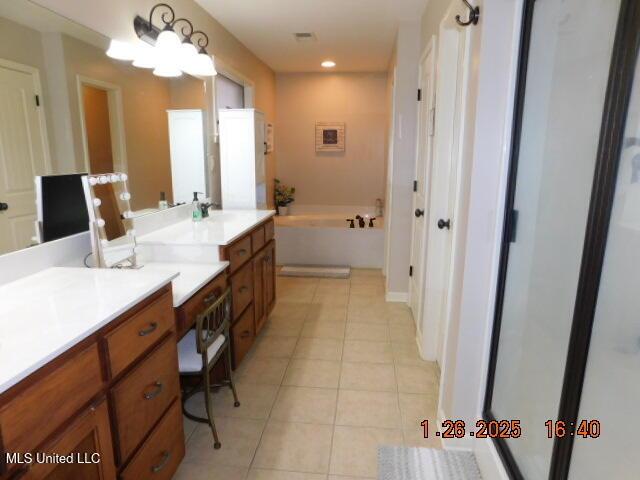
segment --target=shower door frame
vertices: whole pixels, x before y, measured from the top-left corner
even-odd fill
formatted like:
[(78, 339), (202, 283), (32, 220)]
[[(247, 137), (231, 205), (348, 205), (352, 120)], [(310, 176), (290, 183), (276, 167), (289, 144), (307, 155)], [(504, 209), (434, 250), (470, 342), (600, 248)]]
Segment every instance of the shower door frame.
[[(557, 419), (575, 425), (578, 415), (585, 374), (611, 215), (627, 114), (640, 48), (640, 2), (633, 0), (622, 0), (617, 24), (604, 106), (580, 270)], [(492, 403), (510, 245), (516, 219), (513, 209), (516, 189), (517, 171), (526, 88), (526, 80), (533, 19), (536, 0), (524, 0), (516, 95), (509, 167), (494, 319), (487, 383), (482, 417), (488, 421), (496, 420), (492, 410)], [(555, 437), (548, 478), (552, 480), (568, 478), (571, 463), (574, 435), (567, 435), (561, 438)], [(496, 437), (493, 441), (510, 478), (524, 479), (506, 440)]]

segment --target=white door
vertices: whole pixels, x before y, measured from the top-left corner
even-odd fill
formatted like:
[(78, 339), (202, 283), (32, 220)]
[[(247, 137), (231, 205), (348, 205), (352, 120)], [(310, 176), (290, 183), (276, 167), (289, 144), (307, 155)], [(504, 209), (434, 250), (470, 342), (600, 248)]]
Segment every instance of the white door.
[(443, 363), (443, 345), (450, 302), (449, 289), (451, 282), (454, 233), (458, 227), (455, 216), (458, 196), (460, 191), (458, 173), (460, 161), (461, 131), (464, 96), (463, 92), (464, 70), (466, 58), (465, 39), (466, 30), (454, 23), (452, 15), (448, 15), (440, 26), (437, 68), (438, 73), (436, 99), (434, 150), (429, 190), (429, 209), (427, 232), (424, 313), (422, 319), (422, 352), (427, 360), (436, 360), (442, 367)]
[(48, 174), (45, 133), (35, 95), (39, 94), (37, 73), (25, 71), (0, 63), (0, 203), (0, 254), (24, 248), (30, 245), (35, 232), (36, 210), (34, 176)]
[(432, 152), (434, 100), (435, 65), (434, 61), (435, 51), (433, 39), (421, 62), (420, 69), (420, 91), (421, 99), (419, 111), (419, 124), (418, 145), (416, 161), (414, 190), (410, 280), (410, 306), (415, 320), (421, 318), (422, 308), (424, 273), (423, 269), (424, 257), (426, 224), (425, 220), (428, 209), (428, 200), (427, 196), (429, 172), (431, 163)]

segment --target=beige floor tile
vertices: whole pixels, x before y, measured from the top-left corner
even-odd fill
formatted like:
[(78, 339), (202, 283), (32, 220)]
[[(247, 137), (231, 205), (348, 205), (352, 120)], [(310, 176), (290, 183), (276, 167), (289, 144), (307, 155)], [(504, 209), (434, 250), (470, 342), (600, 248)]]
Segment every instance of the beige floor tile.
[(315, 320), (313, 321), (306, 321), (301, 332), (301, 337), (312, 338), (325, 338), (338, 339), (340, 340), (344, 338), (345, 326), (345, 322), (341, 322), (319, 321)]
[(398, 403), (398, 396), (396, 392), (379, 392), (348, 390), (341, 389), (339, 392), (335, 425), (362, 426), (384, 428), (401, 428), (401, 423), (400, 411)]
[(387, 305), (386, 312), (386, 316), (388, 321), (390, 325), (394, 324), (406, 326), (415, 326), (415, 322), (412, 314), (410, 310), (404, 311), (390, 311)]
[(183, 428), (184, 432), (185, 442), (189, 442), (188, 441), (191, 436), (195, 431), (199, 423), (191, 420), (185, 416), (183, 416)]
[(253, 458), (266, 422), (261, 420), (215, 417), (215, 423), (222, 446), (218, 451), (213, 448), (214, 440), (208, 424), (199, 424), (189, 441), (186, 450), (185, 462), (194, 463), (202, 463), (212, 465), (218, 465), (242, 467), (249, 467)]
[(288, 364), (290, 360), (281, 358), (268, 358), (250, 357), (244, 359), (240, 367), (235, 373), (235, 377), (239, 382), (249, 383), (275, 385), (280, 385)]
[(270, 469), (314, 473), (327, 473), (331, 450), (332, 426), (328, 425), (307, 424), (270, 421), (265, 429), (253, 463), (253, 467), (263, 469)]
[(353, 322), (347, 322), (345, 336), (346, 340), (362, 340), (367, 341), (388, 342), (390, 341), (389, 332), (389, 327), (385, 324), (376, 324)]
[(374, 342), (358, 340), (345, 340), (344, 345), (343, 360), (351, 362), (386, 363), (390, 364), (393, 363), (392, 344), (381, 342)]
[(429, 362), (427, 362), (420, 357), (416, 342), (410, 342), (408, 343), (392, 343), (393, 358), (396, 364), (402, 365), (406, 365), (427, 366)]
[(292, 337), (264, 336), (260, 336), (252, 348), (252, 356), (257, 357), (286, 358), (291, 357), (296, 346), (297, 338)]
[(359, 311), (363, 312), (370, 311), (383, 311), (388, 313), (387, 304), (382, 296), (361, 295), (351, 294), (350, 295), (348, 308), (355, 313)]
[(196, 463), (182, 462), (172, 480), (244, 480), (248, 469), (244, 467), (234, 467), (219, 465), (213, 466), (209, 464), (200, 464)]
[(341, 322), (345, 322), (347, 317), (347, 308), (344, 306), (329, 305), (316, 303), (311, 305), (309, 309), (308, 316), (306, 317), (307, 321), (318, 321)]
[(293, 422), (323, 424), (333, 424), (335, 419), (337, 389), (312, 388), (306, 387), (281, 386), (275, 404), (271, 413), (271, 419), (286, 422)]
[(313, 277), (300, 277), (280, 276), (280, 275), (276, 277), (276, 280), (279, 285), (286, 286), (314, 285), (316, 285), (319, 283), (320, 279)]
[(337, 388), (339, 383), (340, 375), (340, 362), (336, 361), (308, 359), (292, 359), (288, 367), (283, 381), (283, 385), (294, 386), (327, 388)]
[(320, 359), (323, 360), (341, 360), (343, 351), (343, 340), (324, 338), (300, 338), (293, 353), (294, 358)]
[(424, 438), (424, 432), (422, 427), (403, 430), (404, 445), (408, 447), (431, 448), (436, 448), (440, 449), (443, 448), (441, 439), (435, 435), (436, 429), (432, 427), (430, 422), (429, 427), (429, 438)]
[(316, 291), (316, 295), (348, 295), (350, 290), (350, 283), (346, 281), (341, 281), (341, 283), (326, 283), (322, 280), (318, 285)]
[(277, 292), (277, 297), (279, 301), (291, 303), (310, 303), (313, 299), (315, 292), (316, 286), (314, 285), (312, 286), (303, 286), (289, 287), (285, 289), (282, 289)]
[(331, 456), (330, 474), (347, 475), (376, 478), (377, 474), (377, 462), (378, 446), (383, 445), (401, 445), (403, 441), (402, 431), (398, 429), (386, 429), (363, 427), (335, 426)]
[(396, 365), (396, 372), (398, 383), (398, 391), (404, 393), (437, 394), (439, 384), (438, 379), (437, 367), (433, 363), (428, 363), (427, 366), (403, 365)]
[(351, 322), (373, 324), (388, 325), (388, 317), (386, 312), (383, 308), (372, 306), (368, 306), (364, 308), (354, 307), (349, 307), (347, 311), (347, 321)]
[(370, 479), (375, 477), (359, 477), (351, 476), (333, 475), (329, 475), (327, 480), (372, 480)]
[(319, 281), (318, 286), (327, 286), (332, 285), (336, 286), (345, 285), (349, 285), (350, 283), (350, 278), (321, 278)]
[[(268, 418), (277, 394), (278, 386), (274, 385), (270, 385), (250, 384), (237, 381), (235, 385), (241, 405), (238, 407), (234, 407), (234, 402), (231, 390), (227, 387), (223, 387), (212, 395), (212, 404), (214, 416), (241, 418), (264, 419)], [(201, 394), (196, 394), (187, 404), (191, 411), (204, 417), (206, 414), (204, 406), (204, 396)], [(191, 407), (192, 402), (198, 404)]]
[(290, 472), (278, 470), (251, 469), (246, 480), (326, 480), (326, 475), (322, 474), (318, 474), (294, 472)]
[(389, 331), (390, 337), (392, 342), (397, 343), (416, 343), (416, 330), (414, 325), (400, 325), (391, 323), (389, 326)]
[(402, 418), (403, 429), (410, 430), (418, 428), (423, 420), (428, 420), (433, 426), (435, 433), (435, 428), (437, 416), (437, 405), (438, 399), (437, 392), (431, 395), (423, 394), (417, 394), (399, 393), (399, 398), (400, 410)]
[(290, 319), (279, 317), (271, 317), (266, 323), (260, 333), (260, 337), (298, 337), (302, 330), (304, 323), (304, 318), (296, 319)]
[(349, 294), (347, 293), (340, 294), (326, 293), (316, 293), (311, 303), (314, 304), (318, 304), (330, 306), (342, 307), (346, 308), (349, 302)]
[(310, 303), (305, 304), (303, 303), (295, 303), (285, 302), (280, 299), (278, 299), (275, 307), (270, 315), (270, 319), (300, 320), (304, 320), (306, 317), (310, 308)]
[(383, 285), (378, 283), (356, 283), (351, 286), (349, 291), (351, 295), (363, 295), (379, 297), (384, 297), (385, 289)]
[(340, 379), (340, 389), (396, 392), (397, 390), (393, 365), (385, 364), (343, 362)]

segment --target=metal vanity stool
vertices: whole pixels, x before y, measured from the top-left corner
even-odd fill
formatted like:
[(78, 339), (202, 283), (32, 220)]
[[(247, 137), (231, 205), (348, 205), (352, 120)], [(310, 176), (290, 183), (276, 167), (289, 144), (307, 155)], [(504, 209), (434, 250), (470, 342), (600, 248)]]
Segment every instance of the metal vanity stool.
[[(214, 448), (218, 450), (221, 446), (215, 426), (211, 402), (211, 389), (220, 386), (229, 386), (233, 393), (235, 408), (240, 406), (232, 377), (231, 364), (230, 338), (229, 331), (231, 318), (231, 289), (227, 289), (215, 302), (197, 317), (195, 330), (191, 329), (178, 344), (179, 364), (180, 376), (201, 376), (201, 384), (182, 393), (182, 411), (189, 419), (202, 423), (209, 423), (214, 439)], [(186, 409), (186, 401), (198, 392), (204, 392), (207, 418), (199, 417), (190, 413)], [(210, 372), (222, 356), (227, 379), (221, 384), (211, 384)]]

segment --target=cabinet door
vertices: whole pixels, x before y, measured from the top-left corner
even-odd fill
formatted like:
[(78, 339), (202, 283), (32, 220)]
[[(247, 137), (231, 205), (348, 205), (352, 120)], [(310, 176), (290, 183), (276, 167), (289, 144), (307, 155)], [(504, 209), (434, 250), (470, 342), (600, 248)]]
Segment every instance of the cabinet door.
[(108, 412), (106, 401), (102, 401), (96, 406), (91, 407), (75, 419), (54, 441), (38, 451), (47, 454), (72, 455), (73, 463), (33, 463), (23, 478), (31, 480), (115, 480), (116, 476)]
[(266, 250), (263, 250), (256, 255), (253, 260), (254, 295), (254, 313), (255, 329), (256, 335), (259, 333), (266, 319), (267, 312), (266, 297), (266, 284), (266, 271), (265, 266)]
[(275, 276), (276, 272), (275, 265), (275, 242), (272, 241), (265, 249), (265, 262), (264, 260), (265, 269), (264, 273), (265, 277), (264, 290), (265, 288), (265, 317), (267, 316), (275, 304), (276, 295), (275, 288)]

